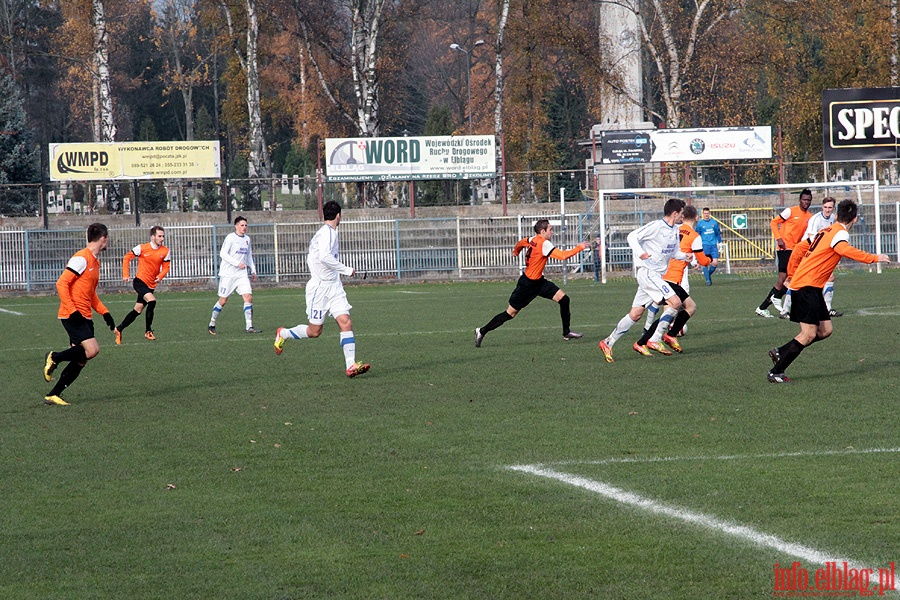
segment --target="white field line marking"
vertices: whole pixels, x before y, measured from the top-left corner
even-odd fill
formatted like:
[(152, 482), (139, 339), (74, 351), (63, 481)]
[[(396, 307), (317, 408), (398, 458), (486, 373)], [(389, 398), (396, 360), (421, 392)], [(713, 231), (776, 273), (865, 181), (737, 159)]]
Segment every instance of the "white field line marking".
[(900, 447), (894, 448), (880, 448), (862, 449), (848, 448), (840, 450), (808, 451), (747, 455), (696, 456), (633, 458), (617, 458), (592, 461), (557, 461), (544, 464), (563, 465), (575, 465), (579, 464), (592, 465), (626, 464), (631, 463), (652, 463), (690, 461), (714, 461), (772, 459), (802, 457), (815, 457), (888, 453), (900, 453)]
[[(853, 568), (869, 568), (849, 559), (836, 557), (832, 554), (783, 540), (773, 535), (760, 532), (752, 528), (723, 520), (713, 516), (665, 504), (615, 487), (600, 481), (596, 481), (534, 465), (516, 465), (507, 467), (511, 470), (530, 474), (551, 479), (590, 491), (620, 503), (635, 507), (657, 515), (661, 515), (727, 534), (782, 553), (802, 559), (815, 565), (823, 565), (829, 561), (835, 561), (841, 564), (845, 561)], [(876, 568), (873, 573), (879, 573)]]
[(0, 308), (0, 312), (9, 314), (17, 316), (23, 316), (26, 314), (19, 312)]

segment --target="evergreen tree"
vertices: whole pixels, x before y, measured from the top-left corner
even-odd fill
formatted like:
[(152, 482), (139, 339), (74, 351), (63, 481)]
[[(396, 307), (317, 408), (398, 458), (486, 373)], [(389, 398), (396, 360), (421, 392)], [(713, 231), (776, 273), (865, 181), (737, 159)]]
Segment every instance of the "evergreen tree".
[(8, 215), (36, 214), (39, 204), (40, 190), (36, 189), (7, 187), (7, 184), (32, 184), (40, 182), (38, 148), (33, 145), (30, 133), (26, 125), (26, 115), (21, 95), (13, 78), (5, 72), (0, 72), (0, 213)]

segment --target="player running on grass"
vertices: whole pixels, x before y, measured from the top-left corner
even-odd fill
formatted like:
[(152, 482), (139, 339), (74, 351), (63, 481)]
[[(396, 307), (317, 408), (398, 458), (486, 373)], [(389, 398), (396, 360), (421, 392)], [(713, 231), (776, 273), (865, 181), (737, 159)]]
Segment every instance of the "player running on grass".
[(807, 253), (795, 271), (791, 283), (793, 302), (790, 319), (800, 324), (800, 333), (784, 345), (769, 351), (769, 356), (773, 362), (773, 367), (768, 374), (768, 380), (772, 383), (788, 383), (792, 381), (785, 374), (786, 370), (805, 348), (830, 336), (833, 330), (830, 316), (823, 294), (823, 288), (843, 256), (863, 263), (890, 262), (886, 254), (870, 254), (849, 245), (849, 228), (857, 221), (858, 208), (855, 202), (848, 199), (840, 202), (837, 209), (836, 223), (820, 231), (813, 240)]
[(775, 318), (772, 314), (768, 312), (768, 307), (771, 303), (781, 313), (782, 307), (781, 300), (786, 292), (785, 282), (787, 278), (787, 266), (789, 262), (792, 250), (801, 240), (807, 228), (811, 215), (808, 210), (812, 200), (812, 192), (808, 189), (804, 189), (799, 194), (798, 205), (785, 209), (771, 220), (770, 225), (776, 244), (777, 267), (778, 273), (775, 286), (768, 292), (766, 298), (755, 310), (757, 315), (767, 318)]
[[(633, 347), (635, 351), (645, 356), (652, 356), (648, 349), (652, 349), (664, 355), (672, 355), (666, 346), (679, 353), (683, 350), (675, 337), (668, 335), (669, 331), (676, 332), (681, 331), (688, 321), (696, 312), (696, 304), (690, 294), (688, 271), (692, 261), (673, 258), (669, 262), (669, 266), (662, 280), (670, 284), (676, 292), (683, 305), (679, 312), (667, 306), (662, 317), (651, 324)], [(690, 205), (684, 208), (683, 222), (679, 228), (681, 252), (688, 256), (692, 256), (700, 266), (714, 268), (718, 263), (718, 259), (708, 257), (705, 253), (702, 237), (693, 229), (698, 220), (697, 209)]]
[(136, 246), (124, 256), (122, 263), (122, 278), (126, 281), (130, 278), (129, 271), (129, 264), (134, 258), (138, 258), (138, 271), (133, 283), (133, 287), (137, 293), (137, 299), (133, 308), (115, 329), (115, 343), (119, 346), (122, 342), (122, 331), (132, 323), (146, 307), (145, 323), (146, 325), (145, 338), (152, 341), (156, 340), (152, 327), (156, 302), (154, 292), (157, 286), (170, 270), (170, 250), (163, 245), (165, 238), (165, 232), (163, 226), (153, 226), (150, 232), (150, 242)]
[(96, 293), (100, 270), (99, 254), (107, 249), (108, 243), (108, 229), (103, 223), (93, 223), (87, 227), (87, 247), (74, 254), (68, 262), (65, 269), (57, 281), (56, 287), (60, 301), (58, 317), (69, 337), (71, 346), (62, 352), (47, 352), (43, 370), (44, 379), (48, 382), (52, 381), (54, 371), (61, 362), (70, 363), (62, 372), (56, 384), (44, 398), (45, 404), (65, 406), (69, 404), (60, 397), (61, 393), (77, 379), (87, 362), (99, 354), (100, 348), (94, 333), (92, 317), (94, 310), (100, 314), (111, 331), (115, 329), (115, 321)]
[[(832, 197), (825, 197), (822, 202), (822, 210), (811, 218), (803, 239), (794, 249), (788, 264), (786, 284), (788, 288), (779, 317), (785, 319), (789, 318), (791, 303), (791, 291), (789, 285), (790, 280), (797, 267), (807, 252), (811, 242), (817, 233), (835, 222), (835, 210), (836, 200)], [(826, 304), (829, 310), (829, 314), (832, 318), (841, 317), (844, 313), (832, 309), (832, 304), (834, 289), (834, 275), (833, 272), (823, 291)]]
[(640, 319), (646, 307), (655, 302), (658, 306), (664, 302), (675, 311), (682, 309), (682, 303), (675, 289), (662, 279), (672, 257), (689, 261), (691, 257), (680, 250), (679, 226), (683, 221), (685, 202), (675, 198), (669, 198), (664, 204), (664, 218), (649, 223), (629, 233), (627, 239), (634, 254), (637, 271), (638, 289), (634, 297), (631, 310), (618, 323), (608, 337), (600, 341), (598, 345), (608, 363), (613, 363), (612, 348), (616, 341), (626, 334)]
[(545, 278), (543, 273), (549, 258), (565, 260), (591, 247), (589, 242), (582, 242), (570, 250), (561, 250), (555, 247), (551, 241), (553, 229), (548, 219), (540, 219), (534, 225), (535, 236), (519, 240), (512, 251), (516, 257), (524, 250), (526, 263), (525, 270), (518, 280), (517, 285), (509, 299), (507, 309), (496, 315), (485, 325), (475, 329), (475, 347), (480, 348), (486, 334), (512, 319), (533, 300), (539, 296), (550, 299), (559, 304), (562, 323), (562, 338), (566, 340), (583, 338), (583, 334), (570, 330), (570, 298), (556, 284)]
[(340, 331), (340, 343), (345, 359), (347, 376), (353, 378), (370, 370), (370, 364), (355, 361), (355, 339), (349, 313), (351, 309), (339, 275), (353, 276), (356, 270), (345, 265), (338, 259), (339, 245), (337, 230), (341, 220), (341, 207), (336, 201), (329, 201), (323, 207), (324, 224), (316, 233), (310, 241), (307, 263), (311, 276), (305, 291), (308, 325), (301, 324), (291, 328), (277, 328), (274, 344), (275, 353), (281, 356), (287, 339), (318, 338), (322, 332), (326, 313), (330, 313), (338, 324)]

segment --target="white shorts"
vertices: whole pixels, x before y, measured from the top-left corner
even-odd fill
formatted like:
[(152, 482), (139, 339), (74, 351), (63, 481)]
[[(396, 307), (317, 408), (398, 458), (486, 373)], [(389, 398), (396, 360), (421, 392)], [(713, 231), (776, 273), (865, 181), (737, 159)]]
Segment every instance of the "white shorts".
[(330, 313), (332, 317), (336, 318), (340, 315), (348, 315), (352, 307), (347, 300), (346, 294), (340, 281), (333, 282), (322, 282), (307, 284), (306, 293), (307, 316), (310, 324), (320, 325), (324, 323), (326, 314)]
[(663, 300), (677, 295), (671, 286), (662, 279), (662, 275), (645, 267), (640, 267), (637, 272), (638, 289), (633, 300), (632, 307), (636, 307), (640, 306), (645, 307), (653, 302), (661, 304)]
[(219, 297), (227, 298), (236, 291), (239, 295), (251, 294), (252, 292), (249, 276), (246, 274), (220, 278), (218, 289), (218, 293)]

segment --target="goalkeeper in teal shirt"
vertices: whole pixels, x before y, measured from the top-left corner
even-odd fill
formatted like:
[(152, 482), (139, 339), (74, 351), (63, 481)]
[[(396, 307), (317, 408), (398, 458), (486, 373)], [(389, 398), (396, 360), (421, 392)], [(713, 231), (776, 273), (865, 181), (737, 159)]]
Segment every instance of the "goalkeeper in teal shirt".
[[(722, 237), (720, 227), (717, 221), (711, 218), (710, 208), (706, 207), (702, 209), (702, 217), (696, 224), (695, 229), (700, 235), (703, 247), (703, 253), (710, 258), (719, 258), (718, 247), (722, 241)], [(711, 275), (716, 270), (716, 266), (711, 265), (702, 268), (705, 280), (707, 285), (711, 285)]]

